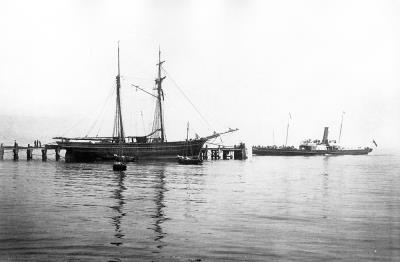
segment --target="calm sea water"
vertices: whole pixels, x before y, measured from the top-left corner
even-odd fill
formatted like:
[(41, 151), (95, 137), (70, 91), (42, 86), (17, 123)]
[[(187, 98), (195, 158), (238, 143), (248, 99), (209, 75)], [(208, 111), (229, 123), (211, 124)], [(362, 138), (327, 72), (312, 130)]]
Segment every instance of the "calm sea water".
[(111, 171), (111, 163), (89, 164), (73, 164), (50, 161), (43, 163), (39, 160), (14, 162), (10, 160), (0, 161), (0, 261), (253, 261), (400, 261), (400, 156), (376, 154), (367, 156), (305, 157), (254, 157), (246, 161), (209, 161), (200, 166), (183, 166), (173, 163), (132, 163), (123, 175)]

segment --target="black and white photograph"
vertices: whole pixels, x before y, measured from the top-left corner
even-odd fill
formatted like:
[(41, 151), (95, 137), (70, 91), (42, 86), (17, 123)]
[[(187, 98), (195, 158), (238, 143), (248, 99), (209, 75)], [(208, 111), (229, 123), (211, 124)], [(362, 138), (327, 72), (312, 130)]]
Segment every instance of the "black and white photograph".
[(46, 0), (0, 0), (0, 261), (10, 262), (43, 261), (82, 262), (174, 261), (181, 262), (236, 261), (294, 261), (298, 262), (327, 261), (400, 261), (400, 1), (389, 0)]

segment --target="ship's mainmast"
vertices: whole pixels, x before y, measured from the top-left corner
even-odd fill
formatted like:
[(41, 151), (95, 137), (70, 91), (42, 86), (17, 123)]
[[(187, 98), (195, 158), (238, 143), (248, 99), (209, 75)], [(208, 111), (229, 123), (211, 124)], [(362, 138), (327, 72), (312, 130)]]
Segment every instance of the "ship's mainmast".
[(164, 142), (165, 140), (164, 121), (163, 117), (162, 100), (164, 100), (164, 96), (162, 86), (162, 82), (165, 78), (165, 75), (163, 78), (161, 75), (161, 68), (162, 64), (166, 61), (161, 61), (161, 51), (159, 48), (159, 61), (157, 65), (158, 67), (158, 75), (156, 80), (157, 94), (157, 101), (159, 109), (160, 127), (161, 138), (161, 142)]
[(120, 92), (121, 87), (120, 74), (120, 58), (119, 41), (118, 43), (118, 74), (116, 77), (116, 95), (117, 93), (116, 102), (116, 112), (114, 124), (114, 132), (113, 136), (118, 136), (119, 140), (119, 142), (123, 142), (125, 140), (122, 117), (121, 105)]

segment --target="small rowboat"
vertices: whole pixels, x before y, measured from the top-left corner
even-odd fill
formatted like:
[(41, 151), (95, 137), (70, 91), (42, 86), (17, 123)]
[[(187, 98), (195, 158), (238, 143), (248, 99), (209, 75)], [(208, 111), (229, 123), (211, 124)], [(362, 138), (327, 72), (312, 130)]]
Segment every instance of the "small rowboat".
[(203, 160), (198, 157), (179, 156), (178, 154), (177, 159), (179, 164), (191, 165), (195, 165), (202, 164)]
[(113, 171), (126, 171), (127, 167), (125, 163), (121, 162), (114, 162), (113, 167)]

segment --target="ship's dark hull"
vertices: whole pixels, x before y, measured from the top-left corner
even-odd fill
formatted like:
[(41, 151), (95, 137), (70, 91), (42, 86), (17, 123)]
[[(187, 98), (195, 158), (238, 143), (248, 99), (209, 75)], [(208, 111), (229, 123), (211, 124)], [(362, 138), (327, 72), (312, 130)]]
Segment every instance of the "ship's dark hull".
[[(199, 156), (202, 147), (206, 141), (205, 139), (195, 139), (197, 140), (171, 142), (155, 143), (124, 143), (122, 147), (122, 155), (128, 157), (134, 157), (135, 161), (146, 160), (170, 160), (176, 161), (177, 155)], [(79, 142), (57, 142), (61, 149), (65, 149), (66, 151), (65, 158), (66, 162), (84, 162), (101, 161), (114, 160), (116, 154), (121, 154), (121, 149), (119, 144), (113, 143), (101, 143)]]
[(295, 149), (263, 148), (259, 148), (253, 147), (252, 152), (253, 155), (276, 156), (305, 156), (328, 155), (365, 155), (371, 152), (372, 150), (371, 148), (357, 149), (333, 150), (305, 150)]

